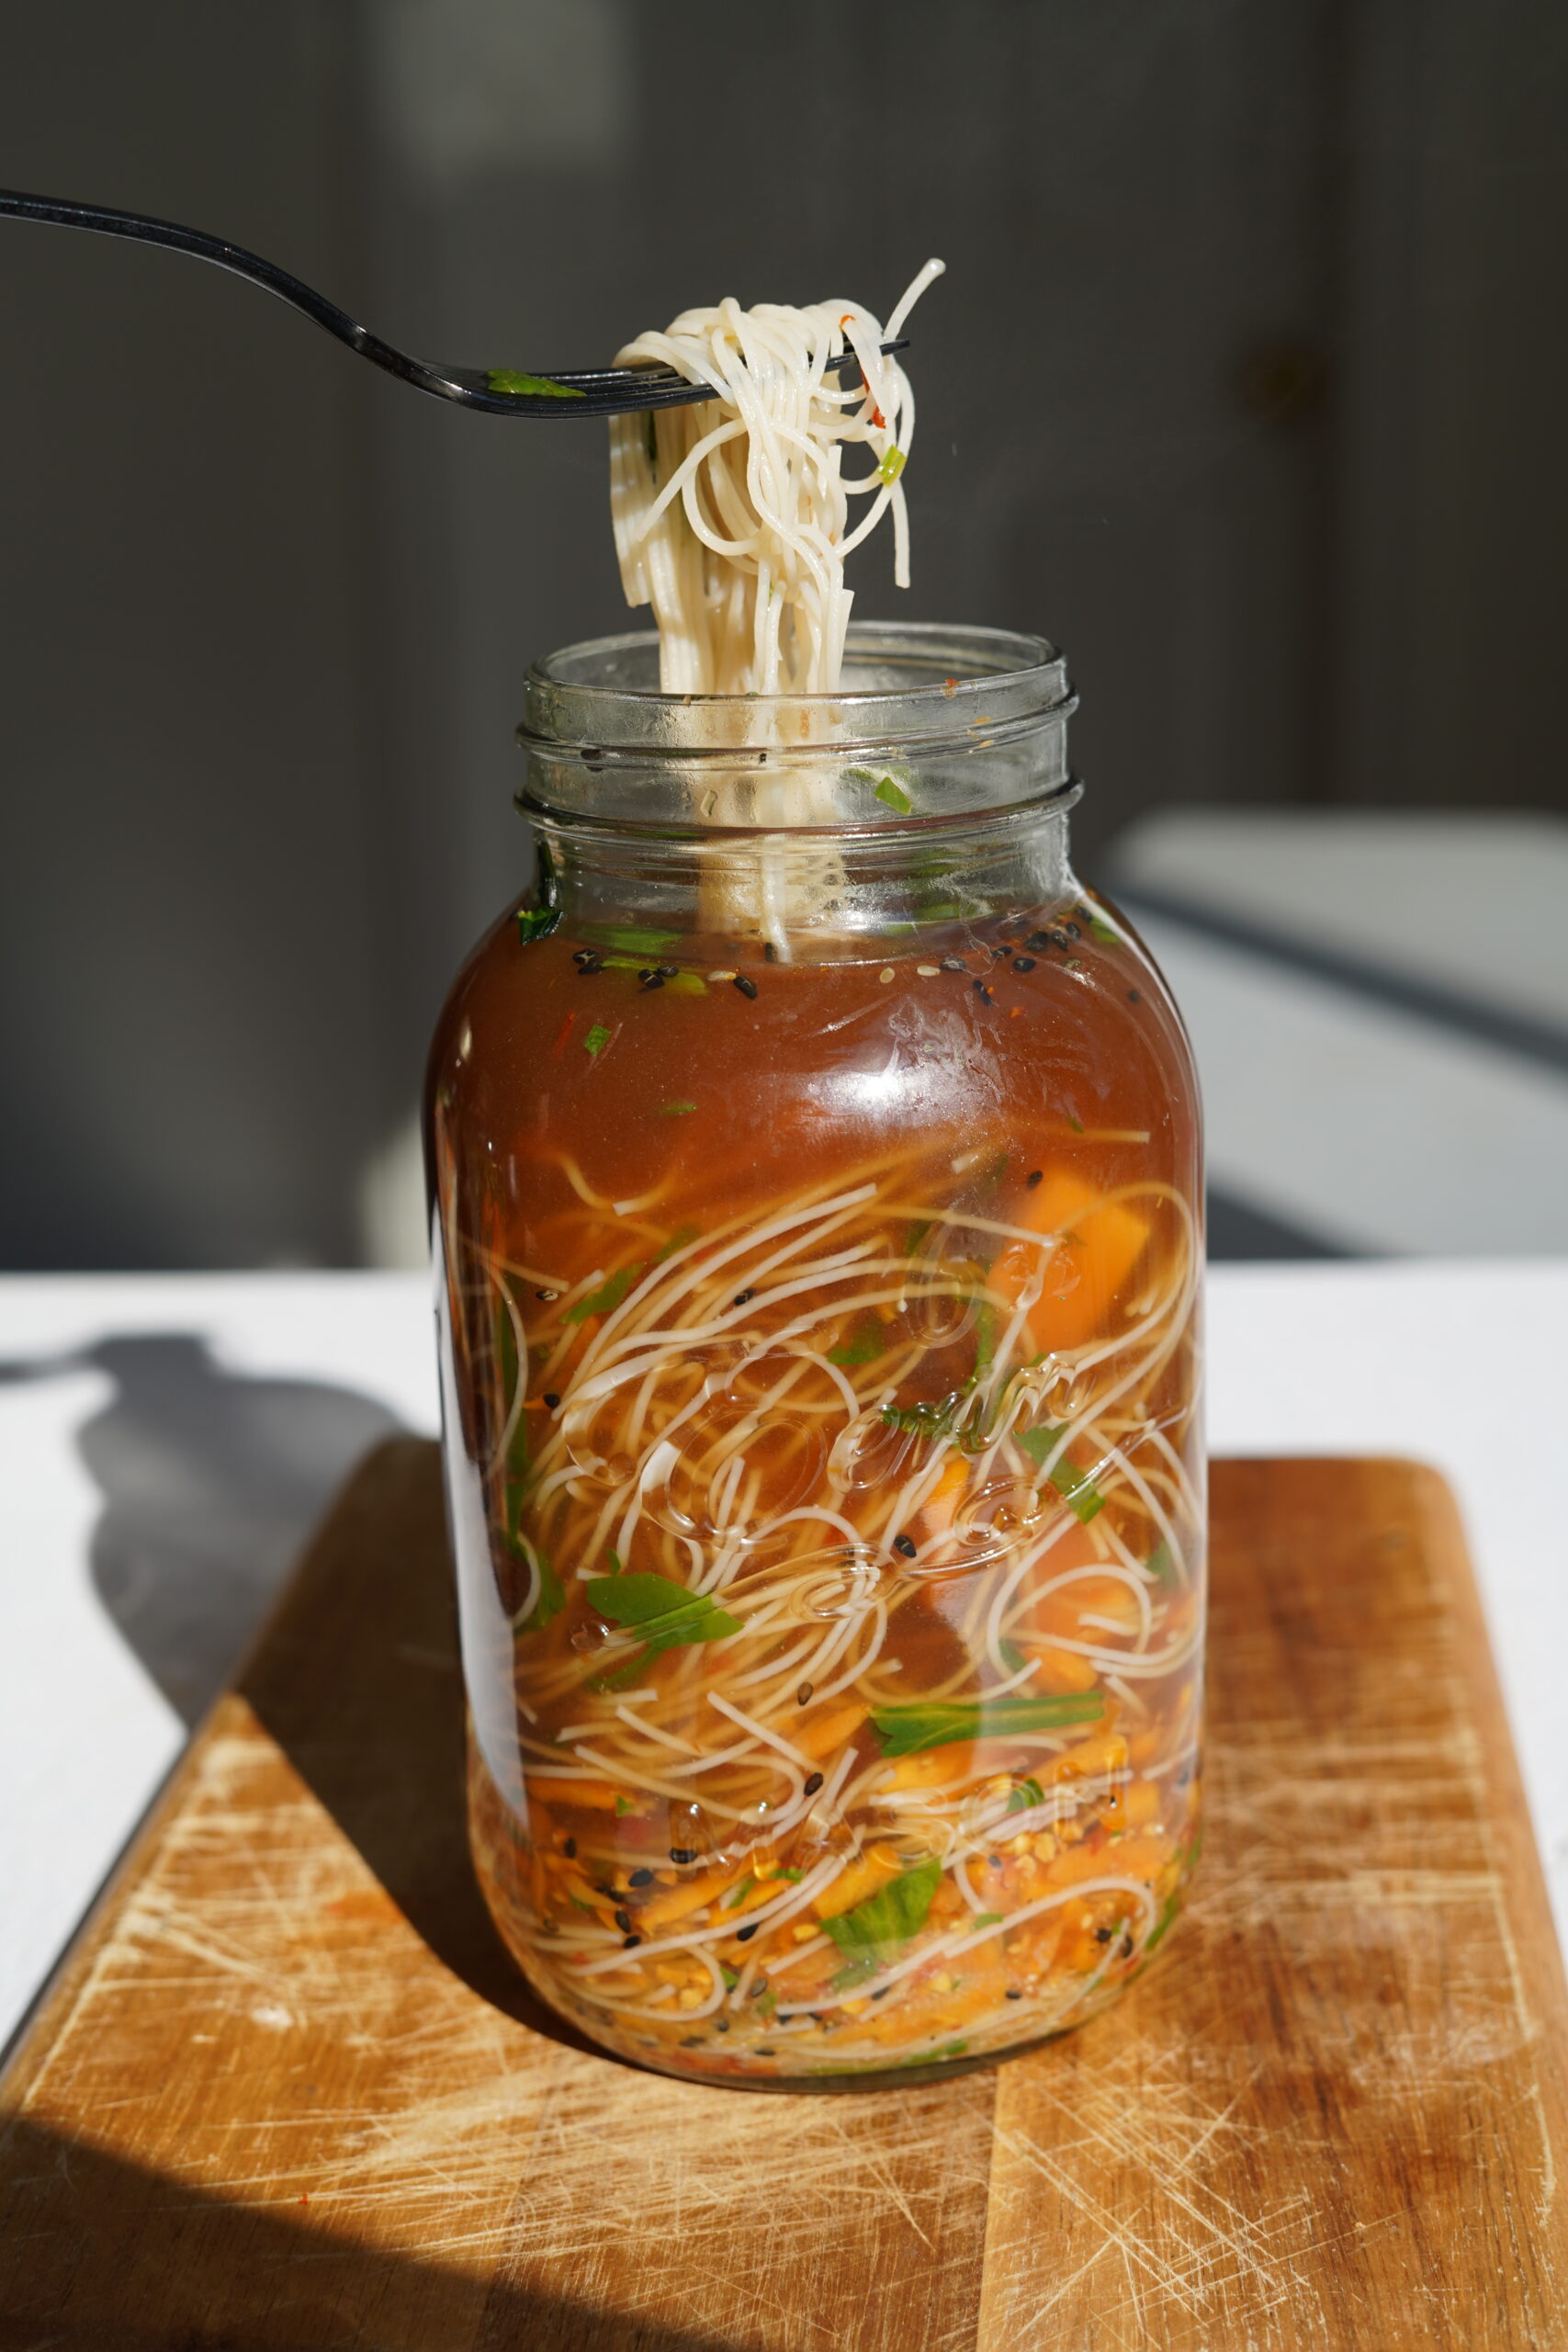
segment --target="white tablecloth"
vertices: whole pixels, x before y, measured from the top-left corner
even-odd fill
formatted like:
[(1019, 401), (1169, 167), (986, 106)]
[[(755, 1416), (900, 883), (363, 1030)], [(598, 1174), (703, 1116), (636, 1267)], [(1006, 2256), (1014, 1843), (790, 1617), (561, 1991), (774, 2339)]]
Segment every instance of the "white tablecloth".
[[(282, 1275), (0, 1279), (0, 2044), (15, 2030), (342, 1475), (377, 1436), (398, 1426), (433, 1431), (436, 1416), (429, 1283), (419, 1275)], [(1561, 1930), (1568, 1927), (1568, 1723), (1559, 1661), (1568, 1650), (1568, 1261), (1222, 1267), (1211, 1278), (1210, 1425), (1216, 1453), (1404, 1453), (1437, 1464), (1458, 1489)]]

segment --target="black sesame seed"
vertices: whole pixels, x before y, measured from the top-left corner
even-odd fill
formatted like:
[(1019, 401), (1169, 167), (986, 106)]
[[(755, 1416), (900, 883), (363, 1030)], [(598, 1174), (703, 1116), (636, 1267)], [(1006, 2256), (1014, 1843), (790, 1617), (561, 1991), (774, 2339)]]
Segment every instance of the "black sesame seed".
[(804, 1682), (799, 1686), (796, 1695), (798, 1704), (803, 1706), (807, 1703), (813, 1693), (814, 1685), (808, 1680)]
[(882, 1999), (891, 1988), (887, 1984), (878, 1988), (869, 1996), (873, 1999)]
[(558, 1299), (560, 1295), (557, 1290), (547, 1288), (537, 1288), (535, 1294), (536, 1299), (546, 1302), (552, 1302)]
[(1064, 926), (1065, 931), (1068, 938), (1076, 941), (1081, 939), (1082, 933), (1078, 925), (1071, 922), (1066, 922)]
[(1041, 953), (1051, 944), (1050, 934), (1042, 929), (1030, 933), (1025, 943), (1028, 948)]
[(570, 1837), (565, 1839), (563, 1847), (563, 1851), (567, 1859), (575, 1859), (577, 1854), (577, 1843), (574, 1838)]
[(581, 948), (573, 952), (573, 959), (575, 963), (581, 964), (592, 956), (592, 950), (586, 948)]
[(664, 980), (659, 970), (647, 970), (639, 973), (639, 979), (643, 988), (649, 991), (660, 989), (664, 986)]
[(1017, 1988), (1008, 1988), (1005, 1995), (1006, 1998), (1010, 2000), (1020, 2000), (1023, 1997), (1021, 1990)]
[(680, 2043), (681, 2047), (688, 2049), (699, 2048), (704, 2046), (705, 2037), (699, 2034), (682, 2038)]
[(1005, 960), (1010, 951), (1008, 944), (992, 944), (989, 951), (995, 960)]
[(603, 970), (603, 958), (596, 953), (587, 952), (577, 958), (581, 977), (590, 976)]
[(1131, 1934), (1126, 1934), (1123, 1938), (1120, 1950), (1120, 1955), (1123, 1960), (1132, 1957), (1134, 1947)]
[(1003, 1870), (1004, 1866), (1001, 1857), (994, 1853), (988, 1857), (988, 1865), (992, 1870), (999, 1872)]
[(1018, 955), (1012, 960), (1012, 968), (1019, 973), (1026, 973), (1035, 968), (1035, 958), (1026, 955)]
[(1071, 944), (1066, 933), (1059, 929), (1052, 929), (1046, 933), (1048, 945), (1066, 951)]
[(682, 1866), (693, 1863), (699, 1858), (694, 1849), (678, 1849), (672, 1848), (670, 1851), (670, 1858), (672, 1863)]
[(547, 1392), (544, 1396), (543, 1401), (547, 1408), (553, 1411), (558, 1408), (560, 1401), (559, 1393), (552, 1392)]
[(680, 967), (676, 965), (667, 964), (661, 964), (656, 970), (656, 976), (661, 978), (669, 979), (678, 976)]
[(824, 1775), (818, 1771), (808, 1776), (804, 1785), (804, 1794), (814, 1795), (824, 1784)]
[(754, 1000), (758, 994), (757, 984), (744, 974), (736, 976), (733, 984), (746, 998)]
[(893, 1549), (907, 1558), (916, 1557), (917, 1546), (911, 1537), (905, 1533), (899, 1535), (893, 1540)]
[(1111, 1928), (1102, 1926), (1093, 1930), (1095, 1940), (1102, 1945), (1109, 1944), (1112, 1939), (1114, 1931)]
[(1038, 1186), (1043, 1180), (1043, 1170), (1036, 1170), (1031, 1171), (1026, 1178), (1026, 1188), (1032, 1189)]
[(764, 960), (771, 964), (777, 961), (777, 951), (773, 943), (770, 941), (764, 943), (763, 951)]
[(645, 1867), (637, 1869), (629, 1873), (628, 1884), (635, 1887), (645, 1886), (652, 1882), (653, 1874), (651, 1870)]
[(949, 972), (966, 973), (968, 967), (962, 959), (954, 956), (946, 956), (941, 959), (941, 968)]
[(1135, 989), (1130, 989), (1127, 993), (1128, 1001), (1134, 1003), (1141, 1001), (1140, 993)]
[(976, 979), (974, 985), (976, 989), (985, 1002), (988, 1004), (995, 1002), (994, 992), (980, 979)]
[(630, 1950), (638, 1946), (643, 1939), (639, 1935), (633, 1933), (625, 1935), (623, 1939), (623, 1949)]
[(593, 1882), (593, 1887), (595, 1892), (614, 1901), (618, 1899), (617, 1891), (612, 1885), (603, 1882)]
[(632, 1920), (628, 1912), (624, 1908), (617, 1908), (614, 1916), (615, 1924), (625, 1934), (632, 1931)]
[(716, 2020), (716, 2030), (721, 2033), (728, 2033), (730, 2030), (729, 2020), (722, 2018)]
[(739, 1928), (737, 1932), (737, 1940), (742, 1942), (748, 1941), (756, 1934), (758, 1923), (752, 1922)]
[(755, 1296), (755, 1290), (748, 1288), (736, 1295), (732, 1300), (732, 1306), (739, 1306), (750, 1302)]
[(776, 2052), (772, 2046), (756, 2045), (753, 2054), (768, 2057), (775, 2055)]

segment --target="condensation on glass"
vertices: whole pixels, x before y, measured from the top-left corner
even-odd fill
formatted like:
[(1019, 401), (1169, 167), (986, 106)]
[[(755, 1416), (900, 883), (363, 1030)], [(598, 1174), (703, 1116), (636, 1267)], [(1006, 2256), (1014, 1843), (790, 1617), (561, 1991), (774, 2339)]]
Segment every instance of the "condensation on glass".
[(622, 637), (560, 653), (531, 674), (524, 729), (535, 879), (470, 956), (441, 1016), (428, 1080), (447, 1476), (470, 1722), (470, 1827), (479, 1877), (502, 1933), (537, 1994), (603, 2046), (676, 2075), (750, 2086), (846, 2086), (964, 2066), (1077, 2025), (1121, 1993), (1168, 1934), (1197, 1852), (1204, 1567), (1200, 1374), (1201, 1148), (1194, 1072), (1179, 1015), (1145, 950), (1068, 865), (1067, 676), (1052, 648), (997, 632), (908, 627), (852, 630), (844, 689), (833, 698), (663, 697), (653, 638)]

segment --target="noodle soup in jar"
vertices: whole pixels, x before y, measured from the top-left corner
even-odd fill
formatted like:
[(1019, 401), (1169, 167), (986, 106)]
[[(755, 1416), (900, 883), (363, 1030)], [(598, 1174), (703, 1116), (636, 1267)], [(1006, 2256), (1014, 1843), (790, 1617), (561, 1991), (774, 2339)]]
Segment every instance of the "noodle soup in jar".
[(501, 1931), (537, 1994), (600, 2044), (671, 2074), (741, 2084), (826, 2086), (974, 2064), (1082, 2022), (1122, 1991), (1167, 1935), (1197, 1852), (1203, 1606), (1203, 1468), (1198, 1404), (1201, 1182), (1196, 1087), (1180, 1021), (1146, 951), (1068, 866), (1067, 677), (1049, 646), (992, 631), (852, 628), (840, 690), (829, 697), (663, 695), (653, 638), (613, 639), (559, 654), (531, 675), (525, 729), (536, 881), (473, 954), (441, 1017), (428, 1084), (449, 1498), (470, 1721), (470, 1826), (479, 1877)]

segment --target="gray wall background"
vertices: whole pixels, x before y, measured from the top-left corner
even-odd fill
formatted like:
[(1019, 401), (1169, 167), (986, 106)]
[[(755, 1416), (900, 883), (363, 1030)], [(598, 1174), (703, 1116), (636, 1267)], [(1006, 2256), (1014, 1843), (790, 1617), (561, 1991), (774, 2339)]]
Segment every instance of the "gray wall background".
[[(61, 0), (0, 36), (0, 179), (183, 218), (258, 247), (418, 352), (475, 364), (586, 365), (693, 300), (844, 297), (886, 308), (929, 252), (950, 266), (916, 316), (915, 586), (900, 610), (1040, 628), (1067, 648), (1081, 691), (1082, 865), (1138, 811), (1171, 801), (1568, 806), (1556, 733), (1568, 481), (1560, 452), (1568, 203), (1568, 14), (1542, 0), (882, 0), (773, 12), (704, 0)], [(0, 221), (0, 627), (5, 826), (0, 871), (0, 1265), (64, 1267), (358, 1261), (407, 1250), (408, 1135), (427, 1030), (450, 970), (524, 868), (510, 734), (534, 652), (621, 625), (600, 429), (470, 419), (381, 379), (258, 292), (175, 257)], [(859, 608), (893, 605), (886, 549), (863, 560)]]

